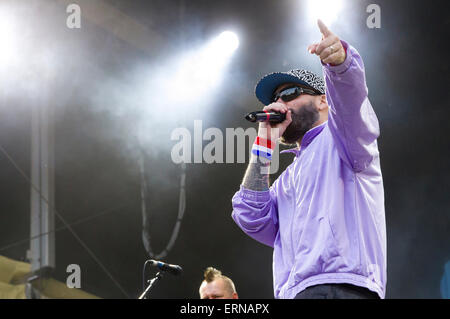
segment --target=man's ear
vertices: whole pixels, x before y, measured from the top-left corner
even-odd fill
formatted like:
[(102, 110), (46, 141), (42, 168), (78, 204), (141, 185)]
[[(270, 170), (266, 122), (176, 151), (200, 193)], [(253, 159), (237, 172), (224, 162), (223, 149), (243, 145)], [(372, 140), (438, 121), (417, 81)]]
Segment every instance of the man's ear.
[(320, 111), (328, 109), (328, 103), (327, 105), (326, 95), (324, 94), (319, 96), (319, 107), (318, 105), (319, 111)]

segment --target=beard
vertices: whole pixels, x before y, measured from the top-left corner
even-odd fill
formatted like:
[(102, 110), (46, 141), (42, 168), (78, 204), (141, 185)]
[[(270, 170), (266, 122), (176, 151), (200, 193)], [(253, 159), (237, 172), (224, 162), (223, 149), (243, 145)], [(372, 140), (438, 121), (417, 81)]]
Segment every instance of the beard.
[(280, 139), (281, 143), (290, 145), (296, 143), (299, 139), (303, 137), (305, 133), (311, 129), (315, 123), (319, 120), (320, 116), (318, 111), (315, 106), (313, 102), (311, 102), (298, 109), (300, 110), (295, 111), (291, 109), (292, 121), (285, 131)]

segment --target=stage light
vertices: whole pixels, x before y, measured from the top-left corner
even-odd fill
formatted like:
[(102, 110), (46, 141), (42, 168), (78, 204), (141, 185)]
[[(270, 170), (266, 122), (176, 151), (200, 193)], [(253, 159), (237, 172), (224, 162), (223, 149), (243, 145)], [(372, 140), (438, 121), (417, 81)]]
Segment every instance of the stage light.
[(317, 19), (321, 19), (327, 26), (331, 26), (335, 22), (339, 16), (342, 10), (343, 6), (343, 0), (308, 0), (308, 15), (313, 21), (317, 21)]
[(226, 56), (231, 55), (239, 46), (239, 40), (236, 34), (230, 31), (226, 31), (224, 32), (223, 32), (213, 41), (212, 46), (216, 53)]
[(0, 68), (4, 68), (13, 62), (14, 58), (17, 53), (17, 44), (14, 20), (13, 20), (11, 16), (5, 9), (5, 7), (0, 7)]
[[(150, 113), (149, 118), (153, 121), (161, 120), (168, 124), (206, 116), (212, 107), (216, 105), (214, 99), (218, 98), (217, 89), (226, 78), (231, 59), (239, 45), (239, 41), (236, 34), (226, 31), (206, 41), (203, 45), (187, 48), (166, 60), (146, 68), (144, 72), (139, 70), (139, 77), (143, 79), (142, 83), (139, 87), (139, 92), (134, 91), (140, 104), (152, 106), (144, 108)], [(165, 115), (160, 119), (153, 116), (157, 113)]]
[(227, 65), (233, 53), (239, 46), (239, 41), (237, 35), (229, 31), (225, 31), (198, 50), (195, 50), (185, 55), (179, 60), (174, 77), (174, 85), (179, 88), (183, 101), (191, 101), (195, 99), (203, 97), (206, 92), (219, 84), (223, 74), (225, 66)]

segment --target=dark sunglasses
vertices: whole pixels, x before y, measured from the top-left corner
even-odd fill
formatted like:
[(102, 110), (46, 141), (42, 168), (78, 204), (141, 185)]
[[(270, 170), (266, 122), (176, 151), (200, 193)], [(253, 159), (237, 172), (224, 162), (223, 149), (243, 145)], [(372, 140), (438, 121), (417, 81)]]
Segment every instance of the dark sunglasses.
[(276, 102), (280, 97), (284, 102), (288, 102), (293, 100), (300, 96), (301, 94), (318, 95), (320, 94), (316, 92), (317, 91), (296, 86), (292, 86), (294, 87), (289, 87), (284, 89), (278, 93), (273, 96), (272, 101), (272, 102)]

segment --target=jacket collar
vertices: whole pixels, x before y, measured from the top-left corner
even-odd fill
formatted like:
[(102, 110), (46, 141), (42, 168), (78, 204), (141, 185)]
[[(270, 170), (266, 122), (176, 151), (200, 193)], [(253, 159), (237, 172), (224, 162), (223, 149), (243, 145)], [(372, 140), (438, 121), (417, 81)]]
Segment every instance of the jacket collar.
[(313, 128), (306, 132), (302, 139), (301, 146), (299, 147), (281, 151), (280, 154), (290, 153), (294, 153), (297, 158), (300, 154), (301, 149), (306, 147), (313, 141), (316, 136), (320, 134), (326, 125), (328, 121), (326, 121), (320, 125)]

